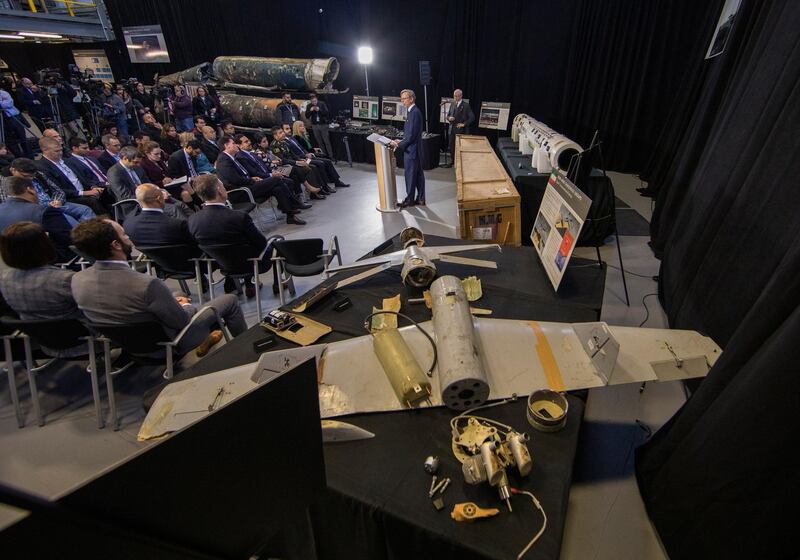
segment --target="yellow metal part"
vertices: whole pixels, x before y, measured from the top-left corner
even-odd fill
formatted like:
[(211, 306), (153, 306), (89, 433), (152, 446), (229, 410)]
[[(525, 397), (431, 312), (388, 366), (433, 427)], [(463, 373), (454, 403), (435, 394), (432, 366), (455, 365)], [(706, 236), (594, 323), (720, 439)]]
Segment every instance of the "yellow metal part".
[(400, 401), (410, 407), (416, 402), (429, 397), (431, 393), (431, 385), (402, 336), (396, 328), (389, 328), (375, 332), (373, 336), (373, 349), (386, 374), (393, 389)]
[(493, 508), (481, 508), (474, 503), (470, 502), (457, 504), (455, 505), (451, 513), (451, 518), (458, 522), (465, 521), (470, 521), (483, 518), (492, 517), (499, 513), (499, 509)]

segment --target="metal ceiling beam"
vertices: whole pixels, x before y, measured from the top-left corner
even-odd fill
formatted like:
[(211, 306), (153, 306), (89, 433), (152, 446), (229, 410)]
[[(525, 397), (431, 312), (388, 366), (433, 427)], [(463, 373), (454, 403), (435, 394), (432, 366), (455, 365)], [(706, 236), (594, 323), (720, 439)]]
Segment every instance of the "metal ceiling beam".
[(101, 41), (114, 39), (113, 30), (99, 18), (74, 17), (58, 15), (11, 10), (0, 10), (0, 31), (23, 31), (53, 33), (65, 36), (73, 36), (96, 39)]

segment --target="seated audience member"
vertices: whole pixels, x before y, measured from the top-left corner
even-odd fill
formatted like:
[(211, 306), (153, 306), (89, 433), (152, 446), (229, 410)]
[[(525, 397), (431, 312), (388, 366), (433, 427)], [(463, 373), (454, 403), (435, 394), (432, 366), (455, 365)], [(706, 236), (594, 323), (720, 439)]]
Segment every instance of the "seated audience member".
[(90, 207), (96, 215), (104, 214), (107, 210), (101, 199), (104, 189), (89, 183), (84, 184), (76, 173), (63, 160), (61, 147), (56, 139), (43, 137), (39, 141), (43, 157), (37, 161), (37, 166), (44, 176), (49, 179), (64, 192), (67, 200)]
[[(162, 280), (133, 270), (126, 264), (133, 246), (122, 226), (111, 220), (94, 219), (80, 224), (73, 232), (73, 242), (78, 249), (96, 260), (93, 266), (75, 274), (72, 281), (72, 292), (79, 308), (90, 321), (103, 324), (125, 324), (151, 322), (159, 322), (168, 336), (172, 338), (186, 326), (197, 311), (184, 296), (174, 296)], [(207, 341), (197, 353), (204, 354), (219, 338), (219, 334), (207, 342), (216, 319), (210, 314), (191, 327), (177, 348), (177, 353), (181, 355)], [(237, 300), (234, 296), (227, 294), (210, 300), (208, 305), (215, 308), (231, 332), (235, 336), (245, 331), (247, 327)]]
[(202, 131), (201, 133), (203, 127), (207, 126), (206, 118), (200, 115), (195, 115), (193, 118), (194, 126), (192, 130), (190, 131), (194, 136), (198, 138), (202, 137)]
[(10, 170), (12, 176), (31, 180), (33, 186), (37, 194), (40, 205), (61, 208), (71, 220), (68, 220), (73, 226), (79, 222), (95, 217), (95, 213), (87, 206), (67, 201), (64, 192), (54, 183), (38, 170), (34, 161), (26, 158), (17, 158), (11, 163)]
[(153, 141), (145, 143), (142, 150), (143, 156), (141, 162), (141, 166), (150, 182), (161, 188), (166, 183), (170, 182), (172, 178), (169, 173), (167, 163), (164, 161), (162, 149), (158, 143)]
[[(138, 185), (147, 182), (144, 170), (140, 166), (141, 158), (135, 148), (131, 146), (125, 146), (120, 153), (121, 157), (119, 162), (110, 169), (108, 175), (110, 187), (118, 201), (133, 199), (135, 195), (135, 190)], [(183, 202), (174, 200), (170, 197), (165, 211), (170, 216), (181, 219), (186, 219), (193, 211)], [(136, 208), (128, 207), (125, 210), (125, 220), (131, 214), (135, 213)]]
[(270, 145), (270, 150), (274, 157), (278, 159), (281, 165), (292, 165), (292, 171), (290, 177), (297, 181), (302, 180), (307, 181), (314, 186), (321, 189), (324, 194), (332, 194), (336, 192), (336, 189), (327, 185), (327, 181), (323, 171), (317, 167), (312, 165), (304, 158), (299, 159), (292, 153), (292, 149), (285, 140), (285, 133), (281, 126), (276, 126), (271, 129), (273, 139)]
[(176, 151), (180, 150), (181, 148), (177, 130), (175, 126), (168, 123), (169, 124), (163, 125), (160, 140), (160, 145), (167, 156), (169, 156)]
[(27, 111), (29, 115), (40, 129), (44, 128), (43, 120), (52, 119), (52, 111), (48, 97), (42, 90), (27, 77), (23, 77), (21, 81), (21, 87), (17, 87), (18, 94), (21, 107), (20, 108)]
[(71, 157), (65, 160), (66, 165), (75, 172), (82, 184), (94, 187), (99, 187), (104, 188), (107, 184), (107, 177), (98, 160), (91, 156), (89, 146), (86, 140), (74, 137), (70, 139), (69, 144), (71, 152)]
[[(252, 144), (248, 136), (244, 134), (238, 134), (234, 137), (239, 147), (239, 151), (235, 156), (237, 160), (247, 170), (248, 174), (265, 179), (269, 178), (278, 179), (282, 182), (293, 196), (293, 202), (297, 202), (302, 200), (302, 190), (299, 184), (290, 178), (283, 175), (278, 171), (272, 169), (270, 165), (265, 164), (262, 159), (252, 152)], [(319, 193), (320, 189), (312, 188), (312, 193)]]
[[(138, 214), (130, 217), (125, 220), (124, 228), (135, 245), (139, 247), (156, 247), (172, 245), (189, 245), (196, 249), (196, 242), (189, 232), (187, 221), (173, 218), (165, 214), (166, 196), (162, 189), (153, 184), (145, 183), (136, 187), (136, 198), (143, 210)], [(198, 249), (191, 254), (186, 254), (187, 259), (201, 255)]]
[[(28, 221), (21, 221), (4, 228), (0, 237), (0, 255), (9, 268), (0, 272), (0, 292), (8, 305), (24, 320), (51, 319), (79, 319), (83, 316), (78, 308), (71, 291), (71, 283), (74, 271), (62, 269), (53, 265), (57, 259), (55, 246), (41, 225)], [(56, 357), (65, 357), (76, 356), (86, 353), (86, 345), (82, 344), (74, 348), (63, 350), (53, 350), (42, 348), (46, 354)]]
[(141, 130), (149, 136), (153, 140), (160, 139), (163, 127), (157, 120), (153, 114), (148, 112), (143, 115), (142, 120), (143, 124)]
[(210, 164), (214, 164), (219, 154), (219, 148), (217, 145), (216, 131), (210, 126), (204, 126), (201, 131), (201, 136), (197, 138), (200, 142), (201, 150), (208, 160)]
[(41, 225), (48, 234), (55, 247), (58, 260), (65, 262), (70, 260), (75, 256), (69, 248), (70, 242), (70, 233), (72, 226), (66, 214), (59, 208), (41, 205), (31, 180), (26, 178), (16, 176), (7, 178), (5, 182), (8, 198), (0, 206), (0, 231), (15, 223), (26, 221)]
[(321, 149), (313, 147), (310, 137), (303, 121), (299, 120), (294, 122), (291, 128), (293, 137), (297, 141), (301, 147), (303, 149), (310, 153), (314, 153), (317, 157), (321, 157)]
[(101, 139), (104, 149), (98, 158), (98, 162), (106, 175), (109, 169), (119, 161), (119, 153), (122, 146), (120, 139), (110, 134), (104, 134)]
[(225, 136), (233, 136), (235, 133), (235, 128), (231, 120), (222, 120), (219, 126), (220, 130), (219, 137), (221, 138)]
[(292, 195), (280, 179), (272, 177), (265, 179), (249, 174), (236, 158), (239, 148), (232, 137), (226, 136), (219, 143), (221, 153), (216, 163), (217, 175), (227, 188), (248, 187), (257, 201), (262, 202), (271, 196), (275, 197), (280, 210), (286, 214), (288, 224), (304, 225), (306, 222), (296, 217), (300, 210), (294, 208), (292, 201)]
[[(252, 257), (258, 256), (267, 247), (267, 240), (257, 228), (248, 214), (230, 208), (225, 204), (228, 198), (224, 185), (220, 182), (219, 178), (213, 175), (205, 175), (195, 179), (195, 187), (198, 194), (204, 203), (203, 208), (188, 220), (189, 231), (200, 246), (226, 245), (246, 245), (252, 248)], [(246, 284), (246, 297), (252, 297), (256, 294), (250, 279)], [(267, 251), (264, 255), (265, 270), (269, 267), (271, 256), (271, 251)], [(231, 290), (231, 283), (226, 279), (226, 291)]]
[(196, 95), (193, 99), (193, 111), (195, 115), (202, 117), (209, 123), (215, 123), (220, 112), (219, 107), (215, 99), (210, 95), (208, 93), (205, 87), (199, 86), (196, 90)]
[(146, 133), (141, 130), (137, 130), (133, 135), (133, 145), (142, 153), (144, 143), (150, 141), (151, 137)]
[(15, 158), (14, 154), (9, 153), (9, 151), (5, 143), (0, 142), (0, 175), (7, 176), (9, 167), (11, 163)]
[(181, 149), (170, 155), (168, 162), (168, 169), (171, 177), (180, 177), (185, 176), (189, 178), (199, 175), (197, 168), (197, 156), (201, 153), (200, 144), (190, 133), (181, 133), (181, 135), (186, 134), (189, 138)]
[(284, 123), (283, 128), (286, 142), (289, 145), (294, 156), (299, 158), (304, 157), (308, 160), (311, 165), (317, 167), (322, 170), (326, 181), (335, 184), (336, 188), (348, 187), (351, 185), (343, 183), (331, 160), (317, 155), (312, 151), (305, 150), (301, 144), (292, 135), (292, 128), (288, 125)]
[[(325, 194), (327, 186), (320, 188), (313, 185), (308, 181), (309, 168), (295, 165), (282, 165), (282, 160), (272, 153), (269, 146), (270, 138), (266, 135), (260, 132), (255, 135), (255, 147), (252, 153), (257, 157), (273, 172), (278, 171), (293, 180), (296, 185), (303, 184), (310, 194), (310, 198), (322, 200), (326, 198)], [(285, 172), (288, 167), (288, 173)]]
[(199, 174), (212, 173), (217, 173), (214, 167), (202, 152), (200, 142), (195, 135), (190, 132), (183, 132), (179, 134), (182, 150), (186, 151), (187, 145), (197, 143), (198, 151), (194, 158), (195, 171)]

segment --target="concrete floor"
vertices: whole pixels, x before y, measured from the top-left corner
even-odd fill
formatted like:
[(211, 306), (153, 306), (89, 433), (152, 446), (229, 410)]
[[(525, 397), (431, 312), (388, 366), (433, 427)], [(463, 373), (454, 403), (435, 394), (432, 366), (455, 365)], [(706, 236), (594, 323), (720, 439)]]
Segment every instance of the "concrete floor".
[[(571, 494), (562, 549), (562, 559), (658, 559), (666, 558), (647, 517), (633, 477), (633, 448), (647, 436), (637, 419), (655, 432), (686, 399), (679, 383), (649, 384), (642, 394), (635, 385), (590, 390)], [(17, 430), (6, 382), (0, 388), (0, 480), (24, 487), (45, 496), (56, 497), (84, 480), (85, 473), (104, 469), (146, 444), (136, 442), (136, 434), (144, 414), (141, 408), (141, 392), (158, 381), (159, 370), (119, 379), (118, 386), (122, 428), (119, 432), (97, 429), (91, 403), (88, 376), (80, 365), (58, 368), (39, 377), (43, 408), (47, 413), (47, 426), (38, 428), (33, 417), (24, 372), (16, 372), (26, 416), (26, 428)], [(456, 238), (457, 217), (453, 169), (426, 171), (428, 206), (390, 215), (374, 211), (377, 198), (373, 166), (356, 164), (352, 167), (338, 166), (344, 180), (352, 184), (302, 214), (307, 226), (290, 226), (281, 221), (262, 222), (261, 217), (273, 218), (268, 208), (256, 219), (266, 235), (282, 235), (288, 238), (321, 237), (327, 241), (332, 235), (338, 235), (345, 261), (350, 262), (409, 225), (416, 225), (427, 233)], [(642, 297), (656, 291), (656, 283), (650, 278), (658, 273), (658, 264), (646, 244), (648, 238), (623, 236), (621, 240), (631, 302), (630, 308), (625, 305), (618, 260), (613, 238), (600, 251), (609, 266), (602, 318), (610, 324), (637, 326), (646, 318)], [(611, 174), (619, 198), (649, 220), (651, 203), (634, 192), (640, 180), (630, 175)], [(655, 296), (645, 299), (650, 312), (647, 326), (665, 327), (665, 319)], [(242, 299), (241, 303), (249, 325), (257, 321), (254, 301)], [(278, 299), (267, 289), (262, 291), (264, 311), (278, 306)], [(298, 295), (316, 284), (320, 278), (295, 279)], [(574, 254), (594, 259), (594, 249), (579, 248)], [(403, 179), (398, 176), (398, 189), (403, 191)]]

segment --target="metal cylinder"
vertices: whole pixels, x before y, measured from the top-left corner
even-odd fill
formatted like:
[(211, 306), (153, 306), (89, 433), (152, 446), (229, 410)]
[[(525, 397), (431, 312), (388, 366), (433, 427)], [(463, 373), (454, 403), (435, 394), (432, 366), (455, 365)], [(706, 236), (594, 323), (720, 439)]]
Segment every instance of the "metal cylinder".
[(580, 145), (568, 138), (562, 135), (558, 135), (551, 140), (550, 155), (550, 160), (551, 166), (565, 171), (568, 169), (572, 159), (576, 155), (583, 151)]
[(376, 332), (373, 336), (373, 349), (387, 376), (392, 387), (401, 403), (411, 406), (418, 401), (429, 397), (431, 393), (431, 385), (402, 336), (396, 328), (388, 328)]
[(158, 77), (156, 82), (161, 85), (172, 85), (199, 82), (204, 82), (210, 78), (211, 74), (211, 64), (205, 61), (204, 63), (191, 67), (182, 71)]
[(402, 246), (406, 249), (409, 245), (424, 246), (424, 233), (418, 228), (412, 226), (402, 229), (399, 235), (399, 240)]
[(494, 452), (495, 450), (495, 445), (491, 442), (485, 442), (481, 445), (480, 452), (481, 459), (486, 474), (486, 478), (490, 485), (496, 485), (500, 480), (504, 473), (504, 471), (500, 466)]
[(547, 389), (534, 391), (528, 398), (526, 412), (527, 419), (531, 426), (540, 431), (545, 432), (553, 432), (562, 429), (566, 424), (568, 412), (568, 402), (566, 398), (563, 394)]
[(404, 284), (415, 287), (427, 287), (434, 280), (436, 273), (436, 268), (433, 262), (428, 258), (426, 253), (417, 245), (410, 245), (406, 250), (401, 271), (401, 278)]
[[(257, 128), (269, 128), (280, 122), (277, 106), (283, 99), (257, 97), (225, 93), (221, 93), (219, 97), (220, 105), (225, 112), (229, 113), (234, 124), (242, 126)], [(293, 100), (294, 104), (300, 108), (303, 101)]]
[(397, 203), (397, 195), (395, 169), (395, 157), (393, 151), (375, 141), (374, 146), (375, 153), (377, 180), (379, 192), (379, 202), (375, 209), (381, 212), (398, 212)]
[(468, 300), (460, 279), (453, 276), (442, 276), (431, 284), (430, 292), (432, 301), (433, 323), (437, 341), (439, 382), (442, 393), (442, 402), (451, 409), (462, 410), (484, 403), (488, 398), (490, 390), (475, 340), (472, 317), (470, 313)]
[(232, 84), (266, 87), (273, 87), (277, 89), (303, 90), (312, 91), (322, 88), (332, 83), (339, 74), (339, 64), (336, 58), (312, 59), (278, 58), (271, 58), (236, 56), (222, 56), (216, 58), (213, 63), (213, 74), (218, 80)]
[(526, 444), (527, 439), (527, 435), (516, 433), (510, 433), (507, 438), (508, 443), (515, 463), (521, 476), (526, 476), (530, 473), (532, 466), (532, 460)]

